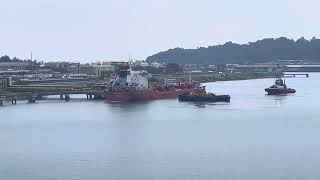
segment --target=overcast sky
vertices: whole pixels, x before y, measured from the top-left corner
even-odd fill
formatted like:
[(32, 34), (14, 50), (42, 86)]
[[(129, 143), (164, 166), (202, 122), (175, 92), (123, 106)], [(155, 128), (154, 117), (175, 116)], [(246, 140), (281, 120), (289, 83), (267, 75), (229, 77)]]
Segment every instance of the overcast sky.
[(228, 41), (240, 43), (245, 43), (268, 37), (277, 37), (284, 36), (295, 39), (302, 37), (309, 39), (315, 36), (320, 38), (320, 12), (318, 8), (320, 4), (319, 0), (88, 0), (84, 1), (79, 0), (3, 0), (0, 2), (1, 8), (0, 23), (0, 55), (16, 56), (22, 58), (28, 58), (31, 51), (33, 51), (34, 58), (47, 61), (58, 60), (67, 60), (84, 62), (98, 60), (126, 60), (130, 57), (134, 59), (143, 59), (158, 52), (177, 47), (190, 48), (196, 48), (200, 46), (223, 44)]

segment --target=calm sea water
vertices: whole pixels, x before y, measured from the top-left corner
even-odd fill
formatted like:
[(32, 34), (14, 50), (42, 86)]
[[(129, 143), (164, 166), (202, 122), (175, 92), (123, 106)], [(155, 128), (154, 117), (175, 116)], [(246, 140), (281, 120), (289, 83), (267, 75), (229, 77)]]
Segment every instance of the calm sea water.
[(20, 102), (15, 106), (8, 104), (0, 109), (0, 179), (7, 180), (150, 180), (200, 179), (245, 180), (251, 179), (268, 180), (320, 179), (320, 153), (320, 110), (319, 106), (320, 94), (320, 74), (311, 74), (310, 78), (293, 78), (287, 79), (287, 84), (297, 90), (297, 94), (285, 96), (266, 96), (263, 89), (272, 84), (275, 79), (269, 79), (211, 83), (207, 84), (207, 89), (220, 94), (228, 94), (232, 96), (231, 103), (220, 103), (206, 104), (184, 103), (173, 100), (164, 100), (134, 103), (110, 103), (102, 101), (91, 101), (74, 99), (69, 102), (54, 100), (42, 101), (35, 104)]

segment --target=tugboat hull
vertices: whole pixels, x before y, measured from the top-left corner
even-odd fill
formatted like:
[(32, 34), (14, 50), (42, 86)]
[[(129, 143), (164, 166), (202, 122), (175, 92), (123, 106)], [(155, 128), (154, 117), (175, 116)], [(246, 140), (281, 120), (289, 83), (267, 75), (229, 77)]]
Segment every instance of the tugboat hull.
[(297, 91), (294, 89), (288, 88), (290, 89), (284, 89), (270, 88), (266, 88), (265, 90), (268, 94), (269, 95), (281, 95), (285, 94), (294, 93)]
[(186, 95), (180, 95), (179, 97), (179, 101), (186, 102), (230, 102), (231, 97), (228, 95), (212, 95), (202, 96)]

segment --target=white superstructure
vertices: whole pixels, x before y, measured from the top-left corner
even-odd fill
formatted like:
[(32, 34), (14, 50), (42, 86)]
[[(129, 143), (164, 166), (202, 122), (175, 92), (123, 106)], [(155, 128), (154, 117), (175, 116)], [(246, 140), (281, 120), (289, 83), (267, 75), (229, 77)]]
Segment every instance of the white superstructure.
[(131, 74), (127, 75), (127, 80), (128, 86), (132, 86), (144, 88), (149, 88), (149, 82), (150, 74), (148, 72), (144, 71), (130, 71), (130, 73)]

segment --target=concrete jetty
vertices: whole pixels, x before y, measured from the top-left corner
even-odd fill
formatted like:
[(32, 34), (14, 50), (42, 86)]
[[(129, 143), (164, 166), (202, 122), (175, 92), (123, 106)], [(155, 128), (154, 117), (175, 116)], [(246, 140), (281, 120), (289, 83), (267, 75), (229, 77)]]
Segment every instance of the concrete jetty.
[(86, 95), (88, 100), (99, 100), (104, 99), (103, 93), (104, 87), (102, 84), (97, 85), (93, 84), (89, 85), (79, 84), (50, 84), (42, 85), (37, 84), (35, 85), (12, 85), (8, 87), (0, 89), (0, 106), (2, 106), (5, 101), (11, 102), (12, 104), (16, 104), (18, 100), (25, 100), (29, 103), (34, 103), (38, 100), (40, 100), (45, 96), (56, 95), (60, 96), (60, 100), (64, 100), (67, 102), (71, 100), (70, 95), (78, 94), (82, 94)]

